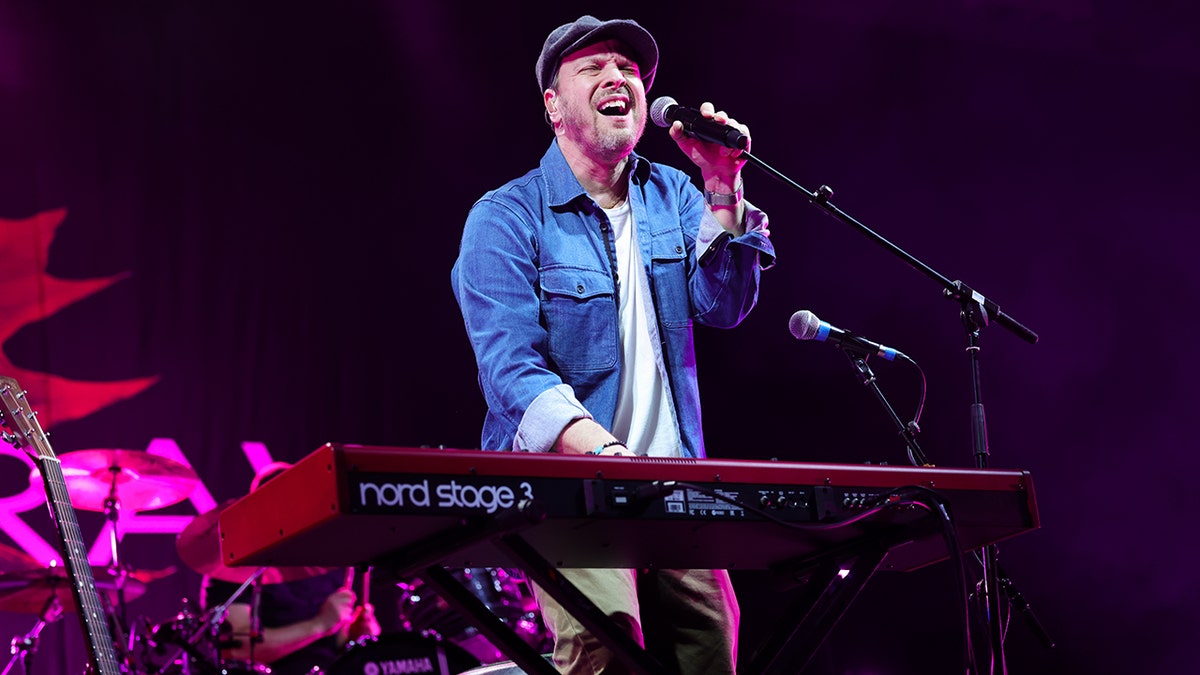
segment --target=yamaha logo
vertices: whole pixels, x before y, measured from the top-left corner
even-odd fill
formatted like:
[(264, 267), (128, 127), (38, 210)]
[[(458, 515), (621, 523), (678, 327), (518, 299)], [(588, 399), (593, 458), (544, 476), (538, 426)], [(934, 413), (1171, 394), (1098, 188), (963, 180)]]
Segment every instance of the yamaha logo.
[(400, 659), (368, 662), (363, 666), (363, 675), (405, 675), (419, 673), (431, 673), (436, 672), (431, 659), (426, 657)]

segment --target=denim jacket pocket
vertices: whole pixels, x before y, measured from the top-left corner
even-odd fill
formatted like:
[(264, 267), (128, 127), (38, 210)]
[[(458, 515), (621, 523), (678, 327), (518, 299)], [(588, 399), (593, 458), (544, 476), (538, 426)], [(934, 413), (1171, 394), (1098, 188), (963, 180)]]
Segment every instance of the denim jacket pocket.
[(612, 368), (618, 361), (618, 315), (613, 278), (604, 270), (559, 265), (540, 270), (541, 313), (548, 332), (550, 358), (564, 371), (586, 371)]
[(689, 296), (687, 269), (687, 252), (680, 237), (675, 240), (664, 238), (656, 238), (653, 246), (651, 271), (656, 301), (655, 305), (659, 322), (668, 329), (687, 328), (691, 323), (691, 304)]

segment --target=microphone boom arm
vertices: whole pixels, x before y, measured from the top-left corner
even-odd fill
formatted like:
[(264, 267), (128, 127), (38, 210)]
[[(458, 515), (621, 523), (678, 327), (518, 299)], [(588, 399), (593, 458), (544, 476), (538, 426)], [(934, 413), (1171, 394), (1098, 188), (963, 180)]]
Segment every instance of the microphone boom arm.
[(1037, 343), (1038, 335), (1009, 315), (1000, 310), (1000, 306), (960, 281), (952, 281), (869, 228), (830, 202), (833, 192), (828, 186), (822, 185), (814, 194), (748, 151), (743, 151), (741, 156), (770, 175), (804, 194), (810, 202), (836, 219), (854, 228), (898, 257), (911, 267), (930, 278), (942, 286), (944, 296), (962, 304), (973, 303), (982, 306), (986, 315), (1022, 339), (1032, 344)]

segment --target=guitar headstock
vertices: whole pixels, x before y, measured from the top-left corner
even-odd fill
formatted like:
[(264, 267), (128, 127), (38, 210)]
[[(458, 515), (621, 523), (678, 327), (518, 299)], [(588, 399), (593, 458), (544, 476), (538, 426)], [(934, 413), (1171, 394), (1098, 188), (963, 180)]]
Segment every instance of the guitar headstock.
[(48, 437), (37, 418), (37, 413), (30, 406), (25, 392), (14, 377), (0, 375), (0, 424), (5, 428), (0, 434), (4, 441), (24, 450), (35, 458), (53, 457), (53, 452), (49, 449)]

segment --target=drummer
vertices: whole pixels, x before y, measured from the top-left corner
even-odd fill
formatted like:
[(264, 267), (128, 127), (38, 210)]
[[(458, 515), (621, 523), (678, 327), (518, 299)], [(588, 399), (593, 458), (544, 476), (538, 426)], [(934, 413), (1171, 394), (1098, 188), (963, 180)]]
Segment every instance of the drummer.
[[(351, 586), (352, 571), (340, 568), (312, 577), (276, 583), (259, 583), (258, 617), (252, 616), (253, 589), (247, 589), (229, 605), (223, 639), (221, 658), (240, 662), (269, 665), (273, 675), (302, 675), (317, 669), (324, 671), (341, 655), (349, 641), (380, 636), (381, 629), (370, 603), (356, 605), (357, 597)], [(241, 585), (205, 576), (202, 585), (201, 603), (207, 609), (227, 601)], [(277, 461), (262, 468), (252, 481), (251, 491), (291, 465)], [(255, 619), (261, 629), (256, 640), (250, 640)]]

